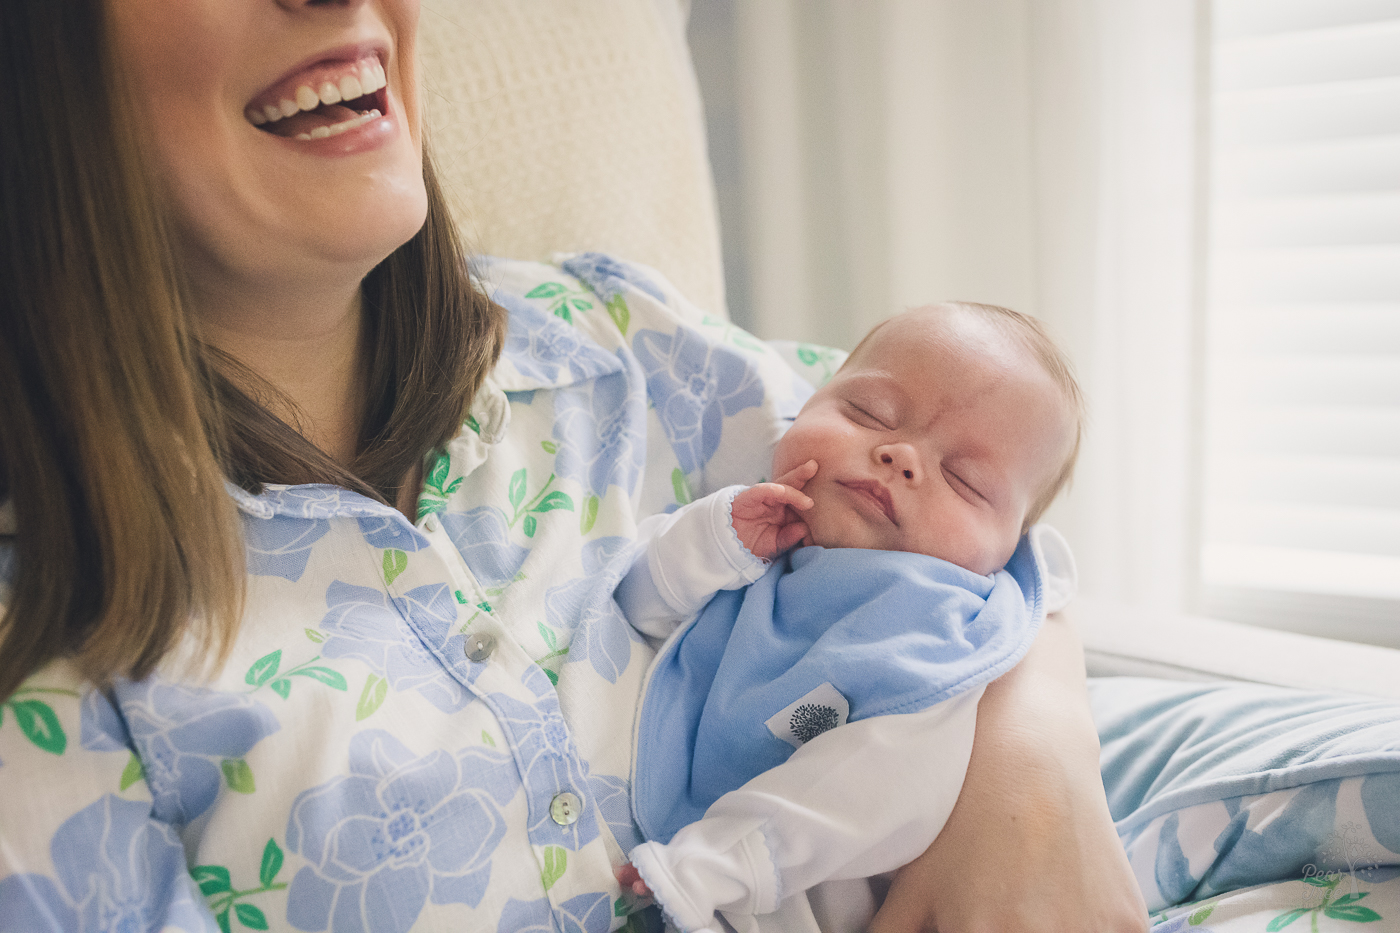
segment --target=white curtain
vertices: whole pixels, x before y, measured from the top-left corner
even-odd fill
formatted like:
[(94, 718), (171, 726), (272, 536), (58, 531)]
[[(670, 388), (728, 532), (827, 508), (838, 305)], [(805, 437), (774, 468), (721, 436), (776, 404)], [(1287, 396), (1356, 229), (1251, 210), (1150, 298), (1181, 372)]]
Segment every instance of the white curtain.
[(735, 317), (765, 337), (809, 340), (848, 348), (875, 322), (904, 307), (950, 297), (999, 303), (1042, 317), (1073, 358), (1090, 401), (1090, 426), (1073, 489), (1049, 516), (1070, 538), (1080, 561), (1082, 591), (1089, 595), (1176, 612), (1188, 607), (1194, 586), (1192, 370), (1197, 12), (1193, 0), (740, 0), (733, 4), (735, 135), (742, 172), (741, 221), (727, 218), (726, 236), (745, 242), (744, 284), (729, 287)]

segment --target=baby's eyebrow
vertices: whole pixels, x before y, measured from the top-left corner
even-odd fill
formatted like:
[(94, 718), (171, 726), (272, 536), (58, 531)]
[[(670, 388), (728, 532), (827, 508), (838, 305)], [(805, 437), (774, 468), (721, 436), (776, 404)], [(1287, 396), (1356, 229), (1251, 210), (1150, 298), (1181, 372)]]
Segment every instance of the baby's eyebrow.
[(854, 383), (859, 387), (870, 385), (894, 391), (901, 395), (905, 394), (897, 379), (891, 374), (880, 371), (859, 371), (846, 376), (842, 381), (843, 386)]

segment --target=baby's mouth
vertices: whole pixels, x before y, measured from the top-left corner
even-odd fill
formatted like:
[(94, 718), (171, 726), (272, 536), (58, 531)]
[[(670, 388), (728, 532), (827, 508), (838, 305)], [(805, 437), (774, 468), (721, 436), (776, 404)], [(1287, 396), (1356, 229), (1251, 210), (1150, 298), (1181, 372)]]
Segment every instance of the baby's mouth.
[(260, 95), (245, 108), (245, 118), (259, 129), (277, 136), (305, 141), (329, 137), (354, 129), (380, 117), (387, 112), (386, 74), (377, 57), (372, 55), (353, 63), (341, 63), (318, 66)]

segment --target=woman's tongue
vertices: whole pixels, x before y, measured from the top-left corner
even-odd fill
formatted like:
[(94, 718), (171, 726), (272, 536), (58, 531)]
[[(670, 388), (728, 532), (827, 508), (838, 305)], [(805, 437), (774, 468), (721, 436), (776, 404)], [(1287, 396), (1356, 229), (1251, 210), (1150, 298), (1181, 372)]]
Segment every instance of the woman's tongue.
[(308, 134), (318, 127), (329, 126), (355, 118), (358, 112), (341, 104), (322, 105), (311, 111), (303, 111), (261, 127), (276, 135), (286, 138), (292, 138), (301, 134)]

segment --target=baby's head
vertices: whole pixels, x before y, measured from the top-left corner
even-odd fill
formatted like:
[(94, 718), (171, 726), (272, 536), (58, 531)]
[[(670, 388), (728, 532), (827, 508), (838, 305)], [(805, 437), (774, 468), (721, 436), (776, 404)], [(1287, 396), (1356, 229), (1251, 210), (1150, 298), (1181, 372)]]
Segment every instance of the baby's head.
[(1033, 319), (993, 305), (946, 303), (904, 312), (880, 324), (865, 337), (834, 377), (809, 400), (775, 450), (773, 470), (776, 477), (812, 459), (819, 469), (803, 490), (816, 504), (801, 515), (809, 529), (807, 544), (909, 551), (937, 557), (985, 575), (1004, 568), (1024, 531), (1038, 519), (1070, 477), (1084, 424), (1081, 395), (1065, 358)]

